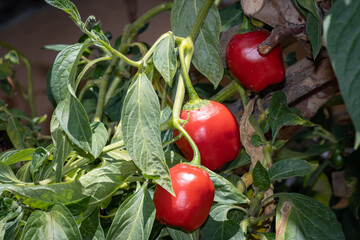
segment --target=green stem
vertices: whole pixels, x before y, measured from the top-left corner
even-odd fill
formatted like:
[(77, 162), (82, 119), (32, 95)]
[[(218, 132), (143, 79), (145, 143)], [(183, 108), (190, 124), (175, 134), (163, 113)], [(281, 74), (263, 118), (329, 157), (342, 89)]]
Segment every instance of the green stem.
[(258, 117), (257, 124), (260, 125), (261, 125), (262, 122), (267, 118), (269, 113), (269, 109), (267, 109), (263, 111)]
[[(82, 166), (87, 164), (93, 161), (93, 160), (86, 158), (80, 158), (71, 165), (70, 166), (66, 168), (64, 167), (62, 172), (62, 176), (64, 176), (81, 167)], [(40, 185), (46, 185), (51, 183), (55, 180), (55, 176), (53, 176), (49, 178), (42, 181), (40, 181)]]
[(191, 163), (195, 165), (200, 165), (201, 163), (200, 153), (195, 143), (190, 136), (186, 131), (181, 125), (180, 123), (181, 123), (180, 119), (173, 119), (172, 123), (174, 127), (175, 128), (184, 136), (190, 145), (192, 149), (194, 154)]
[(269, 143), (271, 142), (267, 142), (263, 148), (264, 159), (263, 166), (267, 169), (269, 168), (272, 162), (272, 156), (271, 158), (272, 149), (273, 149), (271, 144)]
[(320, 125), (316, 125), (315, 127), (315, 131), (319, 131), (317, 132), (320, 133), (321, 137), (323, 137), (325, 139), (329, 140), (331, 143), (336, 144), (337, 142), (337, 140), (332, 133), (331, 133), (325, 129)]
[(162, 34), (151, 47), (144, 56), (141, 60), (141, 64), (144, 65), (146, 65), (146, 61), (150, 58), (151, 55), (154, 51), (156, 47), (160, 42), (160, 41), (169, 36), (173, 35), (172, 32), (169, 31), (169, 32)]
[(240, 81), (236, 79), (235, 81), (237, 82), (237, 91), (239, 92), (240, 96), (243, 106), (244, 109), (246, 105), (247, 105), (249, 101), (248, 97), (246, 93), (246, 91), (242, 84), (237, 81)]
[(181, 134), (179, 134), (179, 135), (172, 139), (163, 143), (162, 146), (163, 149), (169, 145), (175, 142), (184, 136)]
[(208, 13), (208, 12), (214, 1), (215, 0), (206, 0), (200, 10), (195, 21), (195, 25), (193, 26), (189, 35), (190, 39), (194, 42), (196, 38), (205, 19)]
[(20, 52), (13, 47), (2, 41), (0, 41), (0, 46), (2, 46), (8, 49), (16, 52), (20, 59), (23, 63), (27, 71), (28, 89), (28, 91), (25, 100), (28, 100), (30, 106), (31, 116), (33, 118), (35, 118), (37, 115), (36, 107), (34, 99), (33, 84), (32, 69), (31, 65), (30, 60), (26, 57)]
[(189, 104), (194, 103), (200, 100), (200, 99), (193, 87), (190, 79), (188, 73), (192, 56), (193, 54), (193, 43), (190, 37), (189, 37), (184, 40), (181, 43), (179, 47), (179, 54), (181, 65), (181, 74), (183, 78), (186, 89), (189, 96)]
[(117, 57), (121, 59), (130, 65), (134, 66), (135, 67), (139, 67), (141, 63), (140, 61), (134, 61), (126, 57), (125, 55), (113, 48), (109, 44), (98, 37), (97, 35), (85, 28), (85, 29), (82, 30), (93, 39), (101, 44), (102, 46), (116, 57)]
[(113, 143), (104, 147), (102, 153), (110, 152), (111, 151), (122, 147), (125, 146), (124, 141), (119, 141), (114, 143)]
[(176, 94), (175, 97), (173, 108), (173, 119), (180, 119), (180, 115), (183, 101), (184, 101), (185, 89), (185, 87), (182, 75), (179, 76), (179, 77)]
[(161, 109), (164, 109), (166, 106), (167, 102), (167, 98), (168, 84), (167, 85), (165, 81), (164, 86), (164, 87), (162, 91), (161, 100)]
[(212, 96), (210, 100), (217, 102), (221, 102), (220, 103), (224, 101), (231, 96), (237, 91), (238, 87), (237, 87), (238, 85), (234, 79), (232, 82), (219, 91), (219, 92)]
[(272, 162), (271, 154), (272, 152), (272, 145), (267, 141), (265, 136), (261, 128), (258, 123), (254, 118), (252, 114), (250, 117), (249, 115), (249, 120), (251, 124), (254, 128), (256, 132), (260, 137), (261, 141), (265, 144), (263, 148), (264, 160), (262, 164), (266, 169)]
[(246, 235), (247, 233), (247, 229), (252, 226), (255, 225), (261, 221), (263, 221), (272, 217), (276, 216), (276, 212), (272, 212), (272, 213), (265, 215), (263, 215), (259, 217), (254, 218), (252, 217), (244, 219), (240, 224), (241, 228)]
[(262, 200), (264, 195), (263, 194), (262, 192), (258, 192), (251, 201), (250, 206), (248, 211), (250, 215), (251, 216), (255, 216), (257, 214), (256, 211), (257, 210), (259, 205), (260, 205), (261, 201)]
[(121, 61), (119, 64), (119, 71), (117, 71), (115, 76), (106, 94), (105, 99), (105, 106), (106, 106), (113, 95), (113, 94), (117, 87), (119, 85), (123, 78), (123, 75), (125, 75), (127, 71), (126, 71), (125, 67), (126, 65), (124, 61)]
[(234, 206), (236, 205), (233, 206), (229, 208), (232, 209), (236, 209), (241, 211), (248, 215), (249, 214), (248, 210), (242, 207), (238, 206)]
[(266, 141), (265, 135), (263, 133), (261, 128), (257, 123), (254, 118), (253, 115), (250, 115), (249, 118), (249, 120), (251, 124), (254, 128), (257, 134), (259, 135), (262, 142), (265, 143)]
[(97, 84), (99, 84), (99, 79), (94, 79), (96, 80), (93, 80), (86, 82), (85, 86), (82, 88), (80, 92), (78, 97), (79, 101), (81, 101), (83, 97), (87, 90), (88, 90), (92, 87)]
[(75, 92), (78, 87), (78, 85), (79, 85), (82, 78), (85, 74), (87, 70), (93, 66), (95, 64), (101, 61), (111, 60), (112, 58), (108, 56), (106, 56), (104, 57), (98, 58), (93, 60), (88, 63), (80, 73), (77, 78), (76, 81), (74, 90)]
[(99, 93), (97, 106), (95, 115), (94, 119), (95, 123), (96, 121), (100, 122), (102, 117), (105, 106), (104, 104), (105, 102), (106, 93), (108, 84), (108, 80), (110, 77), (118, 61), (112, 61), (106, 71), (103, 79), (101, 79), (100, 88)]

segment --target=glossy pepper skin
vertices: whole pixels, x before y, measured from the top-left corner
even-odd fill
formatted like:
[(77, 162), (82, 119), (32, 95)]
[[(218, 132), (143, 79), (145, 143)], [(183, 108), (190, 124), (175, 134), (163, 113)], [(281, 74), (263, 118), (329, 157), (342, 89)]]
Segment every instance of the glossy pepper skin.
[(156, 209), (156, 219), (161, 223), (165, 225), (176, 226), (188, 231), (193, 231), (200, 227), (206, 220), (209, 214), (214, 199), (215, 189), (213, 184), (207, 172), (195, 166), (181, 163), (176, 165), (169, 170), (173, 188), (176, 197), (173, 196), (159, 185), (155, 189), (153, 201)]
[[(187, 111), (183, 109), (180, 116), (181, 119), (188, 120), (184, 127), (195, 143), (199, 150), (201, 158), (201, 164), (211, 170), (216, 170), (226, 163), (236, 158), (241, 148), (239, 127), (238, 123), (232, 113), (222, 104), (212, 101), (208, 101), (210, 104), (200, 107), (202, 108)], [(191, 146), (184, 137), (175, 142), (177, 146), (189, 162), (193, 157), (193, 152)], [(174, 136), (178, 135), (178, 133), (175, 129)]]
[(246, 88), (257, 91), (260, 91), (272, 84), (280, 83), (285, 77), (285, 70), (281, 48), (279, 45), (274, 48), (266, 55), (260, 54), (257, 47), (271, 34), (264, 30), (259, 31), (255, 31), (234, 35), (227, 46), (226, 52), (227, 62), (231, 71), (234, 75)]

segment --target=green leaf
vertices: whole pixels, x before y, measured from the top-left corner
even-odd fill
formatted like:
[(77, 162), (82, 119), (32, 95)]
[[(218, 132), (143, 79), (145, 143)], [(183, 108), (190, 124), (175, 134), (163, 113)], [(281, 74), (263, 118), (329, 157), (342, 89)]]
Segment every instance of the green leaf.
[(310, 41), (311, 46), (312, 50), (313, 58), (315, 59), (320, 51), (320, 50), (322, 46), (322, 22), (315, 18), (312, 13), (307, 13), (306, 16), (306, 32)]
[(105, 126), (102, 122), (94, 122), (90, 124), (93, 133), (92, 136), (92, 148), (91, 152), (94, 157), (95, 158), (96, 158), (100, 155), (102, 151), (105, 146), (108, 139), (108, 132)]
[(16, 185), (0, 185), (0, 194), (4, 191), (9, 191), (17, 196), (17, 198), (23, 198), (23, 203), (28, 205), (33, 208), (46, 209), (50, 206), (56, 203), (60, 203), (65, 205), (77, 203), (89, 197), (84, 191), (84, 189), (80, 182), (77, 179), (76, 181), (64, 183), (58, 183), (47, 185), (36, 185), (32, 186)]
[(105, 240), (105, 236), (102, 228), (100, 223), (100, 219), (99, 210), (95, 209), (92, 214), (88, 216), (85, 220), (82, 221), (79, 229), (81, 233), (82, 239), (83, 240)]
[(230, 163), (226, 169), (222, 172), (228, 172), (233, 170), (251, 163), (251, 159), (249, 155), (245, 152), (247, 151), (241, 151), (240, 155), (237, 158), (230, 162)]
[(267, 171), (261, 163), (260, 161), (257, 161), (252, 173), (254, 184), (254, 186), (259, 188), (259, 191), (264, 191), (270, 188), (270, 179), (269, 175)]
[[(196, 69), (204, 75), (214, 86), (216, 88), (223, 76), (224, 69), (221, 62), (220, 53), (220, 44), (219, 39), (221, 24), (221, 19), (217, 7), (213, 4), (208, 13), (202, 25), (199, 33), (194, 43), (194, 55), (192, 61)], [(171, 28), (175, 36), (187, 37), (194, 24), (198, 14), (205, 1), (206, 0), (175, 0), (171, 12)]]
[(67, 47), (58, 54), (53, 65), (51, 75), (49, 86), (50, 86), (51, 92), (57, 104), (64, 99), (69, 95), (69, 91), (68, 86), (69, 85), (73, 87), (74, 85), (78, 63), (84, 51), (91, 43), (90, 41), (87, 41), (83, 43), (78, 43)]
[(24, 140), (25, 134), (26, 136), (25, 129), (21, 123), (18, 119), (11, 116), (12, 117), (9, 117), (7, 126), (6, 130), (7, 134), (10, 139), (11, 142), (16, 149), (24, 149), (28, 146), (27, 145)]
[(341, 226), (332, 210), (326, 207), (312, 198), (296, 193), (280, 193), (273, 195), (280, 198), (276, 212), (276, 239), (283, 240), (287, 239), (308, 240), (340, 240), (345, 239)]
[(147, 185), (145, 182), (142, 187), (133, 195), (125, 200), (121, 205), (117, 211), (112, 224), (110, 228), (106, 240), (124, 239), (144, 239), (144, 240), (149, 238), (155, 217), (155, 207), (151, 197), (147, 189)]
[(360, 43), (360, 29), (358, 26), (360, 19), (359, 13), (360, 9), (360, 1), (354, 0), (337, 0), (330, 10), (324, 21), (324, 36), (333, 69), (334, 69), (347, 110), (351, 117), (357, 133), (360, 133), (360, 108), (358, 107), (360, 102), (360, 97), (359, 93), (360, 89), (360, 82), (358, 81), (360, 73), (360, 53), (356, 50)]
[(326, 174), (323, 171), (318, 177), (316, 181), (312, 187), (309, 190), (308, 196), (309, 196), (315, 199), (324, 205), (328, 207), (330, 207), (330, 202), (333, 196), (332, 186), (331, 185), (329, 179)]
[(167, 226), (166, 230), (170, 235), (173, 240), (199, 240), (199, 230), (196, 230), (192, 232), (185, 232), (181, 230), (168, 227)]
[(23, 161), (28, 161), (32, 159), (33, 152), (36, 150), (33, 148), (26, 148), (28, 149), (20, 150), (11, 150), (4, 153), (0, 158), (0, 162), (2, 162), (8, 165)]
[(313, 58), (315, 59), (319, 52), (322, 46), (322, 21), (319, 16), (318, 13), (317, 6), (315, 0), (293, 0), (294, 3), (304, 16), (305, 16), (306, 20), (306, 32), (310, 41), (310, 42), (312, 49)]
[(68, 13), (75, 23), (81, 21), (80, 15), (76, 7), (71, 1), (67, 0), (45, 0), (48, 4), (59, 9), (64, 11), (67, 13)]
[(311, 164), (306, 161), (300, 159), (294, 158), (289, 158), (291, 159), (287, 159), (279, 161), (275, 163), (269, 168), (268, 172), (271, 181), (279, 180), (293, 177), (298, 176), (304, 176), (311, 172), (312, 168)]
[(15, 175), (9, 166), (5, 164), (2, 162), (0, 162), (0, 183), (3, 184), (21, 183), (21, 181), (17, 179)]
[(205, 223), (205, 224), (201, 229), (201, 235), (203, 239), (212, 240), (239, 240), (246, 239), (241, 229), (239, 224), (233, 220), (227, 218), (228, 211), (234, 206), (230, 205), (216, 205), (212, 207), (210, 212), (209, 217)]
[(62, 170), (64, 163), (65, 159), (72, 149), (67, 137), (66, 136), (60, 127), (60, 125), (55, 115), (53, 115), (51, 121), (50, 126), (51, 136), (53, 140), (54, 144), (53, 160), (53, 164), (55, 168), (55, 178), (56, 182), (61, 182), (62, 174)]
[(1, 63), (0, 66), (0, 79), (5, 79), (9, 76), (11, 76), (12, 72), (13, 72), (10, 65), (5, 63)]
[(263, 145), (263, 143), (259, 135), (258, 134), (254, 134), (251, 138), (251, 141), (252, 143), (255, 147)]
[(215, 188), (215, 192), (214, 201), (216, 202), (228, 204), (235, 204), (248, 203), (248, 199), (244, 195), (240, 193), (236, 187), (229, 181), (223, 177), (215, 173), (204, 167), (200, 167), (209, 173), (210, 178), (213, 183)]
[(296, 125), (313, 126), (313, 124), (307, 120), (302, 118), (301, 113), (297, 109), (293, 108), (289, 108), (286, 102), (286, 97), (284, 93), (280, 91), (276, 91), (272, 97), (269, 108), (269, 122), (272, 132), (273, 142), (277, 138), (279, 131), (283, 126)]
[(50, 153), (42, 147), (38, 147), (34, 152), (33, 154), (33, 158), (30, 164), (29, 169), (32, 179), (35, 180), (35, 173), (36, 173), (41, 170), (41, 169), (49, 158)]
[(82, 212), (82, 217), (86, 217), (92, 213), (96, 207), (109, 197), (113, 195), (118, 189), (127, 179), (130, 176), (135, 173), (137, 169), (134, 164), (130, 160), (129, 162), (123, 161), (124, 162), (110, 164), (106, 166), (92, 170), (85, 175), (78, 179), (85, 190), (86, 194), (91, 197), (87, 208), (83, 214)]
[(317, 7), (316, 0), (292, 0), (295, 1), (303, 8), (312, 14), (315, 19), (320, 22), (321, 22), (321, 19), (318, 13), (318, 9)]
[(243, 11), (240, 4), (240, 1), (238, 1), (233, 4), (224, 8), (219, 11), (221, 20), (221, 32), (225, 31), (231, 28), (236, 26), (241, 25), (243, 17), (243, 15), (242, 17)]
[(58, 121), (60, 126), (72, 142), (79, 148), (87, 153), (92, 153), (92, 131), (88, 117), (84, 108), (80, 102), (70, 93), (66, 98), (59, 103), (54, 112)]
[(78, 240), (82, 240), (81, 236), (75, 220), (68, 209), (60, 204), (56, 204), (51, 208), (50, 212), (43, 212), (38, 210), (33, 212), (30, 216), (24, 228), (21, 240), (34, 239), (55, 239)]
[[(18, 210), (16, 218), (12, 221), (8, 221), (5, 225), (5, 230), (4, 239), (8, 240), (12, 240), (16, 239), (17, 235), (19, 232), (21, 228), (20, 228), (22, 221), (21, 221), (24, 215), (24, 212), (19, 212)], [(1, 230), (0, 232), (0, 239), (1, 237)], [(1, 223), (1, 219), (0, 221)]]
[(177, 67), (177, 61), (175, 49), (175, 40), (174, 35), (171, 35), (161, 40), (157, 46), (155, 48), (153, 57), (153, 61), (156, 68), (169, 86), (172, 86), (173, 79), (176, 73)]
[(126, 147), (133, 161), (146, 177), (153, 179), (166, 190), (173, 193), (169, 171), (165, 161), (165, 157), (162, 148), (160, 133), (160, 108), (158, 98), (153, 88), (151, 83), (147, 78), (145, 74), (141, 73), (134, 77), (134, 82), (128, 91), (124, 101), (124, 105), (121, 116), (122, 130)]

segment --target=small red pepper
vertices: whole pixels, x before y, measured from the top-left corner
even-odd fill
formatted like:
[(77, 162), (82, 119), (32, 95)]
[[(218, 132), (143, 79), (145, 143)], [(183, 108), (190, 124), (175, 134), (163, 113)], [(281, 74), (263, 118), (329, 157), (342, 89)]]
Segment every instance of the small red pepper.
[(172, 226), (176, 226), (188, 231), (193, 231), (200, 227), (206, 220), (209, 214), (214, 199), (215, 189), (208, 173), (202, 169), (192, 165), (180, 163), (169, 169), (173, 188), (176, 197), (173, 196), (163, 188), (158, 185), (155, 190), (153, 199), (156, 210), (156, 218), (161, 224)]
[(255, 31), (234, 35), (227, 46), (226, 53), (228, 66), (234, 75), (245, 87), (259, 92), (271, 84), (281, 83), (285, 76), (285, 71), (282, 53), (281, 49), (279, 45), (274, 48), (266, 55), (260, 54), (257, 47), (271, 34), (264, 30), (259, 31)]

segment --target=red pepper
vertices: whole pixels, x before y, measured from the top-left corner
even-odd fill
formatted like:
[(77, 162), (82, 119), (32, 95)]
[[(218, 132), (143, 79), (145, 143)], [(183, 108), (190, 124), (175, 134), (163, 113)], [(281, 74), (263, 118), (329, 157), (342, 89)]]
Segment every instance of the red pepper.
[[(201, 158), (201, 164), (211, 170), (216, 170), (228, 162), (236, 158), (239, 152), (241, 146), (240, 139), (240, 135), (238, 123), (232, 113), (222, 104), (208, 100), (208, 104), (198, 109), (188, 110), (182, 110), (180, 118), (189, 121), (185, 124), (184, 128), (192, 138), (199, 150)], [(193, 152), (191, 146), (183, 136), (182, 138), (175, 142), (176, 144), (185, 157), (190, 161), (193, 157)], [(178, 131), (174, 130), (174, 136), (178, 135)]]
[(215, 189), (213, 184), (207, 172), (195, 166), (181, 163), (176, 165), (169, 170), (173, 188), (176, 197), (173, 196), (159, 185), (155, 189), (153, 201), (156, 209), (156, 219), (161, 223), (165, 225), (176, 226), (188, 231), (193, 231), (200, 227), (206, 220), (209, 214), (214, 199)]
[(234, 35), (230, 41), (227, 47), (226, 53), (228, 66), (234, 75), (245, 87), (259, 92), (271, 84), (281, 83), (285, 76), (285, 71), (282, 53), (280, 46), (276, 46), (267, 55), (260, 54), (257, 47), (271, 34), (264, 30), (259, 31), (255, 31)]

